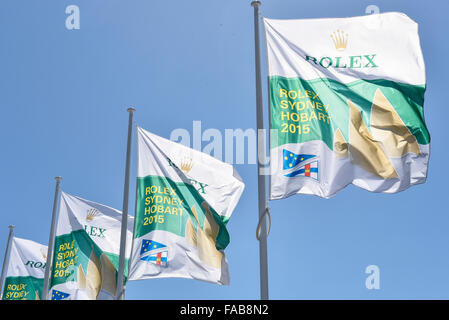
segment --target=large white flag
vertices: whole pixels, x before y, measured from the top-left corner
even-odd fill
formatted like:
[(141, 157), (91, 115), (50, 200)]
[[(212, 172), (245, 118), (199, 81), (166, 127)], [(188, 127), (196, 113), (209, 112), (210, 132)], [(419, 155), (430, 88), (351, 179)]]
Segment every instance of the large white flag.
[(11, 244), (10, 253), (2, 299), (5, 300), (39, 300), (42, 295), (42, 290), (46, 263), (47, 247), (34, 241), (13, 237)]
[(229, 273), (224, 250), (230, 241), (226, 225), (244, 189), (244, 185), (238, 174), (231, 165), (222, 162), (208, 155), (155, 135), (141, 128), (137, 128), (138, 146), (138, 175), (134, 241), (130, 271), (130, 280), (170, 277), (178, 277), (202, 280), (222, 284), (229, 284)]
[(270, 108), (270, 128), (277, 130), (272, 132), (270, 144), (271, 166), (270, 199), (280, 199), (296, 193), (312, 194), (327, 198), (333, 195), (350, 183), (370, 191), (392, 193), (403, 190), (414, 184), (425, 183), (430, 149), (430, 137), (424, 121), (425, 68), (418, 33), (418, 25), (404, 14), (393, 12), (356, 17), (329, 19), (287, 20), (264, 19), (268, 64)]
[[(118, 263), (119, 259), (122, 213), (116, 209), (61, 192), (60, 208), (57, 226), (49, 297), (53, 300), (89, 300), (112, 299), (116, 296)], [(129, 216), (126, 253), (126, 262), (129, 259), (132, 235), (133, 219)], [(127, 268), (125, 268), (125, 278), (127, 274)]]

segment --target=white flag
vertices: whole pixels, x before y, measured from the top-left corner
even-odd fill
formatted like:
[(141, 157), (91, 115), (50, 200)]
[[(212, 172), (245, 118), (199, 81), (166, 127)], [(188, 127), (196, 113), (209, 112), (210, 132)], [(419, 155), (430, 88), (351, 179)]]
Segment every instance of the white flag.
[[(51, 279), (50, 298), (54, 300), (89, 300), (112, 299), (116, 296), (118, 263), (119, 259), (122, 213), (118, 210), (62, 192), (57, 226)], [(126, 253), (126, 262), (129, 259), (132, 235), (133, 219), (129, 216)], [(128, 272), (125, 267), (125, 278)]]
[(238, 174), (231, 165), (222, 162), (208, 155), (163, 138), (142, 129), (138, 127), (138, 178), (134, 242), (130, 272), (130, 280), (170, 277), (178, 277), (202, 280), (222, 284), (229, 284), (229, 273), (224, 250), (229, 242), (229, 235), (226, 229), (226, 225), (244, 189), (244, 185)]
[(3, 293), (2, 300), (40, 300), (42, 294), (42, 290), (46, 263), (47, 247), (34, 241), (13, 237), (11, 244), (10, 253)]
[(425, 69), (418, 33), (418, 25), (404, 14), (392, 12), (350, 18), (289, 20), (264, 19), (267, 48), (270, 107), (270, 127), (272, 131), (270, 145), (271, 170), (270, 199), (281, 199), (296, 193), (312, 194), (327, 198), (333, 196), (350, 183), (367, 190), (376, 192), (395, 193), (426, 180), (430, 146), (430, 137), (424, 121), (424, 93), (426, 88)]

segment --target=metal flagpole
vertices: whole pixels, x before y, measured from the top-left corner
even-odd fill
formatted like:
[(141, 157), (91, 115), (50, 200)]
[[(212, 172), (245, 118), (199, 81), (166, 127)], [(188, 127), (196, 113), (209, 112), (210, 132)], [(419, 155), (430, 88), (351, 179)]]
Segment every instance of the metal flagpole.
[(129, 185), (130, 169), (131, 152), (132, 132), (132, 124), (134, 108), (128, 108), (129, 116), (126, 159), (125, 177), (124, 192), (123, 205), (122, 216), (121, 231), (120, 250), (118, 271), (117, 288), (117, 292), (116, 299), (124, 300), (124, 271), (125, 265), (126, 243), (127, 232), (128, 214)]
[(60, 182), (62, 179), (62, 177), (58, 176), (56, 178), (55, 176), (56, 184), (54, 198), (52, 216), (51, 222), (50, 233), (48, 244), (48, 248), (47, 255), (45, 272), (44, 279), (42, 294), (42, 300), (47, 300), (49, 285), (50, 276), (52, 265), (53, 254), (54, 250), (55, 232), (55, 228), (56, 218), (58, 203), (60, 186)]
[(13, 233), (14, 225), (10, 225), (9, 228), (9, 234), (3, 262), (1, 274), (0, 279), (0, 299), (2, 298), (3, 292), (3, 288), (5, 272), (8, 258), (11, 245), (11, 241), (13, 236)]
[[(136, 187), (135, 192), (134, 213), (134, 217), (136, 216), (135, 211), (136, 213), (137, 203), (138, 184), (138, 180), (136, 177)], [(131, 246), (131, 253), (133, 252), (134, 248), (134, 237), (136, 225), (136, 219), (134, 218), (133, 228)], [(130, 269), (130, 268), (132, 261), (130, 258), (128, 261), (128, 270), (131, 270)], [(137, 126), (134, 122), (134, 124), (137, 129)], [(128, 271), (128, 277), (129, 275), (129, 271)], [(137, 148), (138, 150), (138, 147)]]
[(264, 131), (263, 112), (262, 89), (260, 59), (259, 30), (259, 7), (262, 3), (259, 1), (252, 1), (251, 5), (254, 9), (254, 21), (255, 57), (256, 93), (257, 115), (257, 127), (258, 131), (257, 140), (258, 168), (258, 198), (259, 220), (258, 231), (260, 231), (259, 244), (260, 268), (260, 295), (262, 300), (269, 300), (268, 289), (268, 272), (267, 249), (267, 234), (266, 221), (262, 221), (267, 213), (266, 186), (265, 174), (261, 172), (261, 159), (264, 159), (265, 155), (265, 136), (259, 133)]

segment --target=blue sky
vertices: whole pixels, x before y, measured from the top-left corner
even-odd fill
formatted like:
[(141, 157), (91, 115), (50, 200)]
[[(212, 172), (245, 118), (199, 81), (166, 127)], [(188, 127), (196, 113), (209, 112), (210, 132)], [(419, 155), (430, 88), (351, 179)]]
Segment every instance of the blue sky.
[[(128, 106), (136, 107), (135, 121), (144, 128), (167, 138), (176, 127), (192, 131), (193, 120), (201, 120), (202, 129), (247, 129), (256, 127), (254, 69), (253, 12), (249, 1), (138, 1), (96, 0), (44, 1), (2, 0), (0, 6), (0, 103), (2, 114), (0, 121), (1, 156), (0, 161), (0, 253), (3, 258), (10, 223), (14, 224), (16, 236), (47, 244), (56, 174), (63, 176), (62, 189), (66, 192), (120, 209), (122, 208)], [(445, 200), (447, 188), (449, 152), (447, 146), (446, 102), (449, 46), (446, 40), (448, 3), (444, 1), (329, 1), (283, 1), (262, 1), (261, 14), (267, 17), (284, 19), (357, 16), (364, 14), (367, 5), (376, 4), (381, 12), (402, 11), (418, 22), (427, 75), (425, 118), (431, 137), (431, 155), (427, 182), (395, 195), (373, 194), (350, 185), (330, 200), (301, 195), (271, 202), (272, 227), (268, 242), (270, 299), (449, 299), (449, 220)], [(224, 286), (184, 279), (145, 280), (127, 283), (127, 299), (259, 299), (259, 255), (255, 231), (257, 223), (257, 172), (254, 163), (235, 166), (247, 186), (228, 225), (232, 241), (226, 250), (231, 274), (231, 285)], [(376, 264), (380, 269), (380, 290), (368, 290), (365, 286), (365, 267)], [(80, 7), (80, 30), (67, 30), (65, 8), (72, 4)], [(136, 147), (133, 137), (132, 182), (136, 173)], [(135, 184), (131, 182), (130, 213), (134, 210)], [(262, 45), (262, 77), (266, 80), (265, 53)], [(264, 80), (265, 111), (267, 104)]]

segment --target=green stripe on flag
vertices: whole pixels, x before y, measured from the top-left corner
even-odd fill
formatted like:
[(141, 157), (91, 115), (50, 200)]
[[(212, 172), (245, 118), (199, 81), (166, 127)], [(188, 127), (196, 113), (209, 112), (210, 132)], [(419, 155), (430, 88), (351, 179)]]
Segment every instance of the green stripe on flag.
[(34, 300), (41, 299), (44, 278), (37, 278), (30, 276), (14, 276), (5, 278), (4, 289), (2, 299), (5, 300)]
[(429, 144), (430, 137), (424, 121), (424, 113), (423, 109), (425, 85), (410, 85), (382, 79), (372, 80), (358, 80), (348, 84), (344, 84), (334, 80), (323, 78), (306, 81), (300, 78), (287, 78), (279, 76), (271, 76), (269, 80), (270, 92), (270, 129), (278, 129), (278, 138), (271, 134), (271, 149), (287, 143), (301, 143), (314, 140), (323, 140), (332, 151), (333, 147), (333, 138), (336, 130), (340, 129), (344, 137), (348, 141), (349, 108), (347, 103), (348, 98), (360, 108), (365, 123), (369, 129), (371, 108), (376, 90), (380, 89), (391, 104), (410, 131), (416, 138), (419, 144)]
[[(118, 265), (119, 255), (103, 251), (100, 248), (89, 236), (84, 229), (79, 229), (67, 234), (56, 236), (55, 243), (55, 247), (51, 279), (51, 287), (63, 283), (71, 281), (78, 282), (78, 268), (81, 266), (85, 274), (87, 273), (91, 255), (93, 250), (101, 268), (101, 255), (103, 254), (107, 256), (114, 266), (115, 270), (118, 270)], [(125, 283), (128, 273), (128, 258), (125, 261), (125, 271), (124, 269)]]
[[(202, 229), (206, 214), (201, 205), (205, 200), (191, 184), (175, 182), (169, 178), (149, 175), (149, 176), (138, 178), (135, 229), (134, 238), (138, 238), (154, 230), (162, 230), (170, 232), (182, 237), (185, 237), (186, 224), (190, 217), (192, 223), (196, 225), (196, 220), (192, 212), (192, 208), (195, 207), (200, 226)], [(213, 217), (219, 227), (219, 231), (216, 240), (216, 246), (218, 250), (224, 249), (229, 243), (229, 235), (225, 227), (227, 219), (217, 214), (213, 208), (209, 208)]]

